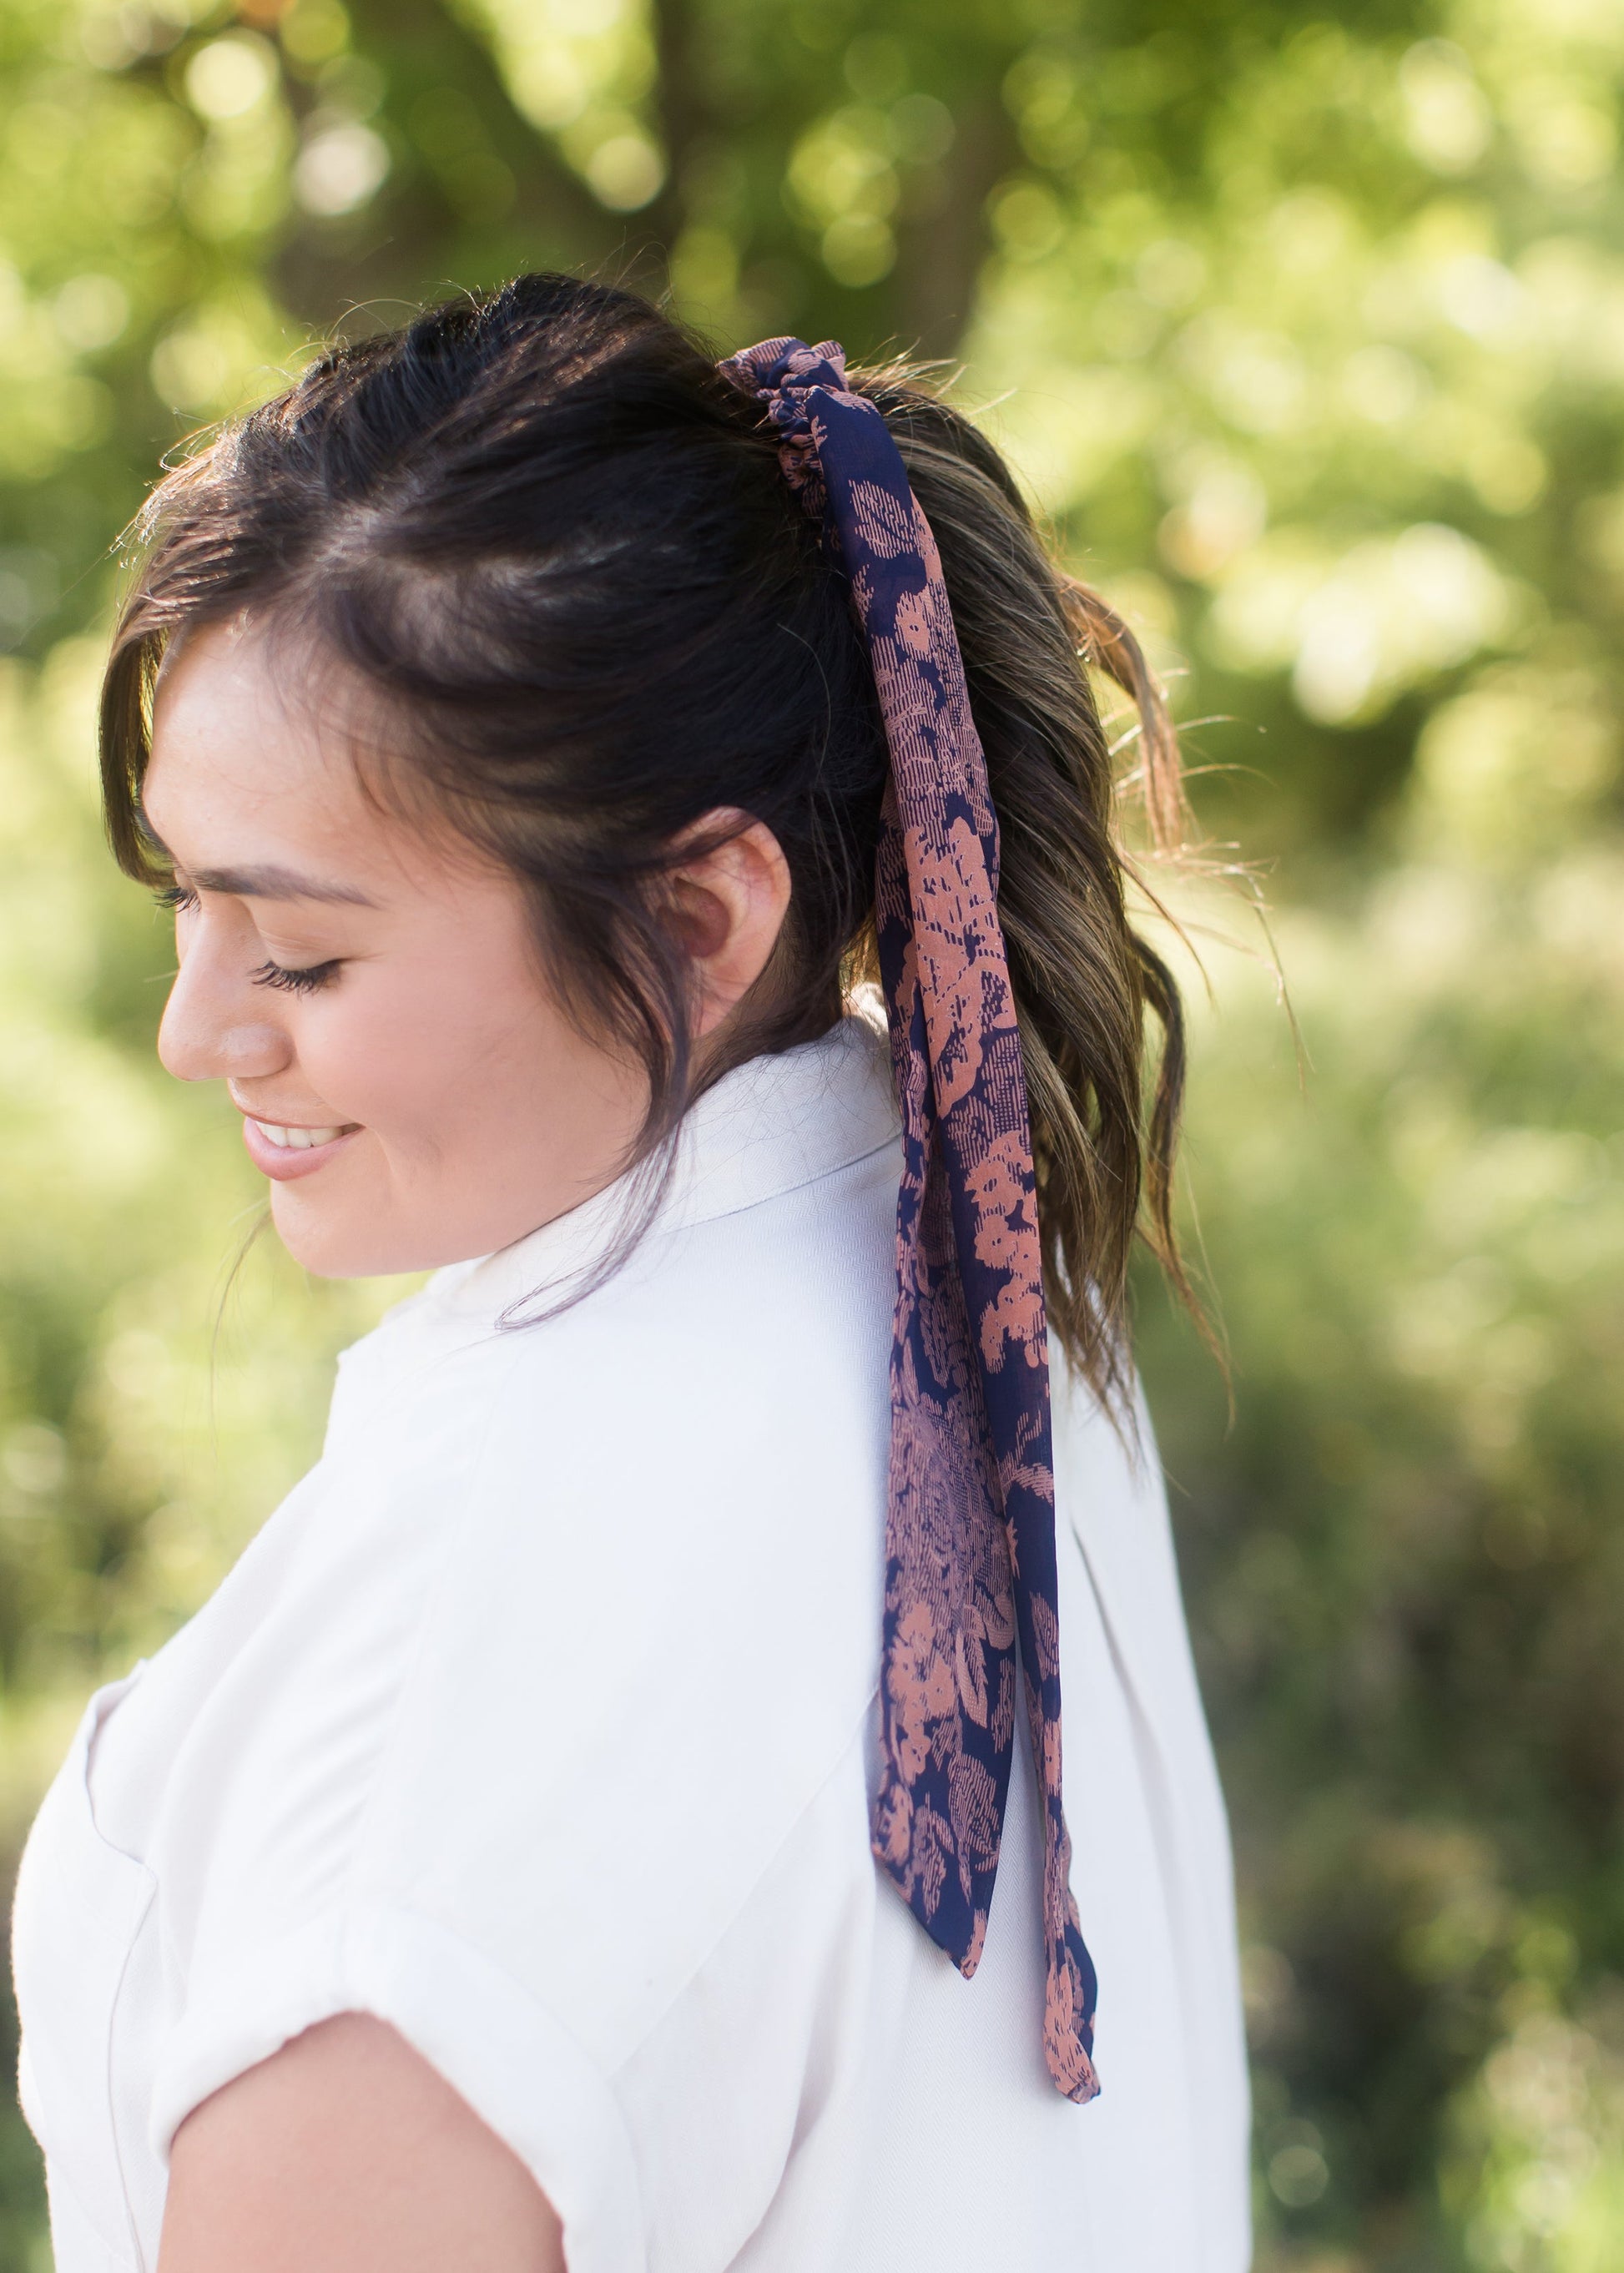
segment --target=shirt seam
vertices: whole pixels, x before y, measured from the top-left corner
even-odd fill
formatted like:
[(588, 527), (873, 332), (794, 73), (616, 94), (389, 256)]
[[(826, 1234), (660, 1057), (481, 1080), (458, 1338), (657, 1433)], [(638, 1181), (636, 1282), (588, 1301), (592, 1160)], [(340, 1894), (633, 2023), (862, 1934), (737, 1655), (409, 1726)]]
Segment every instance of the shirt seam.
[(838, 1163), (821, 1168), (734, 1206), (722, 1207), (691, 1216), (667, 1227), (664, 1236), (677, 1237), (686, 1231), (745, 1214), (860, 1167), (896, 1145), (901, 1132), (898, 1126), (881, 1141)]

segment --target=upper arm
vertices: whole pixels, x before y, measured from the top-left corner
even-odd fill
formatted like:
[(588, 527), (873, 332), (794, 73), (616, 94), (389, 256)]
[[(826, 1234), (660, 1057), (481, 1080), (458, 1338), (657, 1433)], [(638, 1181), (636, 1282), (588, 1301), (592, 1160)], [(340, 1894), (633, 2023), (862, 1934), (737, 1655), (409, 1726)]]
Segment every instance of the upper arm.
[(352, 2012), (315, 2026), (204, 2102), (182, 2125), (174, 2142), (158, 2273), (566, 2273), (560, 2223), (530, 2173), (450, 2085), (387, 2024)]

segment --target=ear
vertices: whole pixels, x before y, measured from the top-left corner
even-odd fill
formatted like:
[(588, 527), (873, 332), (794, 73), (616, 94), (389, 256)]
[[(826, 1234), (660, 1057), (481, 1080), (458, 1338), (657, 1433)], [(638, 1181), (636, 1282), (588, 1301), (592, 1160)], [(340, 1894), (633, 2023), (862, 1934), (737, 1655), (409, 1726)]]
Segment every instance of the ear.
[(719, 809), (703, 816), (681, 840), (697, 848), (690, 859), (679, 856), (666, 875), (673, 926), (688, 955), (696, 979), (694, 1038), (706, 1037), (725, 1021), (760, 979), (776, 946), (790, 902), (792, 887), (787, 863), (776, 837), (765, 825), (736, 810)]

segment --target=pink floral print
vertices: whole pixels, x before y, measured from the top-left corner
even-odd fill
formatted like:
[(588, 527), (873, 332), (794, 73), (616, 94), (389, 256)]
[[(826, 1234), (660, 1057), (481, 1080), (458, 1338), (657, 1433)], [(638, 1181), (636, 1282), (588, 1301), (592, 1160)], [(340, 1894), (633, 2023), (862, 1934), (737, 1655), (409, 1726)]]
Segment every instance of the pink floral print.
[(1062, 1804), (1056, 1557), (1046, 1318), (1029, 1121), (1013, 998), (997, 911), (998, 832), (936, 546), (883, 416), (846, 387), (843, 349), (778, 338), (723, 364), (726, 377), (758, 398), (780, 436), (780, 461), (846, 576), (873, 664), (892, 761), (876, 874), (878, 936), (903, 1132), (904, 1169), (898, 1200), (880, 1774), (872, 1828), (875, 1854), (929, 1934), (969, 1977), (980, 1961), (996, 1871), (1012, 1758), (1018, 1664), (1045, 1828), (1042, 1924), (1046, 1955), (1045, 2059), (1059, 2089), (1081, 2103), (1099, 2089), (1091, 2055), (1096, 1984), (1069, 1886), (1071, 1849)]

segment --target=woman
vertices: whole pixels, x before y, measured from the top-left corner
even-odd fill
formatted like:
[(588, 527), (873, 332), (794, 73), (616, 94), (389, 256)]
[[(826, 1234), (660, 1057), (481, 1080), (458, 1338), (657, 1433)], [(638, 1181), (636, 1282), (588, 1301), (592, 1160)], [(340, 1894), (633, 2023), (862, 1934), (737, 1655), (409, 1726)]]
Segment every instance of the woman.
[[(1244, 2097), (1227, 1842), (1124, 1324), (1125, 1262), (1140, 1215), (1164, 1257), (1180, 1053), (1173, 987), (1126, 920), (1108, 755), (1078, 648), (1139, 694), (1152, 818), (1177, 825), (1176, 754), (1129, 635), (1049, 564), (990, 446), (929, 393), (781, 340), (716, 369), (663, 315), (619, 291), (539, 276), (325, 358), (160, 486), (106, 680), (103, 775), (118, 859), (176, 906), (179, 967), (159, 1046), (179, 1078), (223, 1081), (292, 1255), (328, 1275), (440, 1269), (342, 1362), (324, 1454), (202, 1612), (153, 1662), (97, 1696), (29, 1842), (15, 1926), (26, 2105), (47, 2154), (58, 2273), (508, 2273), (904, 2269), (1237, 2273), (1247, 2259)], [(1167, 1029), (1147, 1135), (1140, 1091), (1147, 1011)]]

